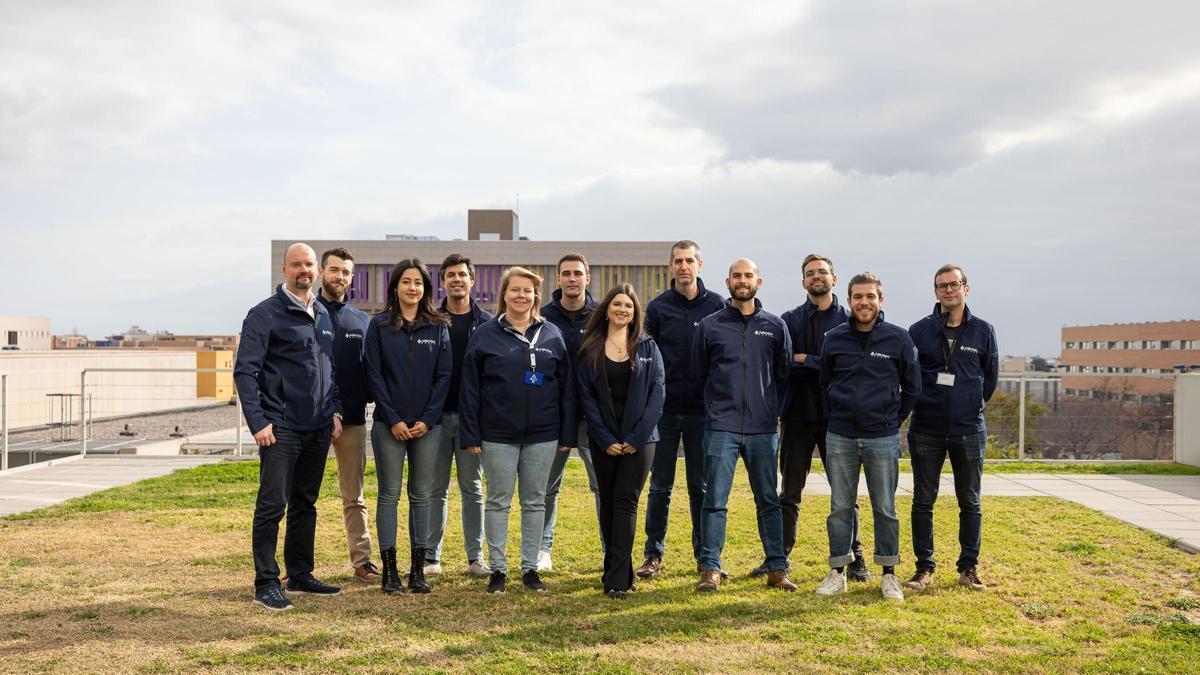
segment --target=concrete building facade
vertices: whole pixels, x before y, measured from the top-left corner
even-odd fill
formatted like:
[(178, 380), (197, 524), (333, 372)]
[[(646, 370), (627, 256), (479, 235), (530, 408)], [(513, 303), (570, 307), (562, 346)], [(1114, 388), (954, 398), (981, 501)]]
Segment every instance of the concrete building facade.
[[(445, 297), (440, 278), (440, 262), (452, 252), (470, 257), (476, 269), (474, 300), (490, 310), (496, 306), (502, 272), (509, 266), (520, 265), (539, 273), (544, 278), (543, 297), (545, 302), (556, 287), (556, 263), (567, 252), (580, 252), (588, 258), (591, 277), (590, 291), (597, 300), (616, 283), (627, 282), (635, 286), (644, 304), (669, 287), (671, 278), (667, 264), (673, 241), (530, 241), (519, 236), (517, 215), (511, 211), (472, 211), (468, 212), (468, 239), (443, 241), (414, 238), (375, 240), (310, 240), (306, 242), (320, 255), (323, 251), (338, 247), (346, 248), (355, 258), (354, 278), (348, 294), (352, 304), (368, 312), (378, 312), (384, 307), (391, 268), (402, 258), (417, 257), (425, 264), (434, 280), (434, 298), (437, 303)], [(283, 281), (281, 266), (284, 251), (295, 240), (272, 240), (271, 249), (272, 289)]]
[(52, 346), (51, 322), (49, 318), (33, 317), (0, 316), (0, 350), (7, 351), (35, 351), (50, 350)]
[(1154, 322), (1067, 327), (1061, 328), (1062, 352), (1058, 370), (1063, 374), (1064, 396), (1069, 399), (1094, 399), (1121, 400), (1139, 403), (1161, 403), (1170, 400), (1174, 392), (1173, 374), (1200, 370), (1200, 319), (1168, 322)]

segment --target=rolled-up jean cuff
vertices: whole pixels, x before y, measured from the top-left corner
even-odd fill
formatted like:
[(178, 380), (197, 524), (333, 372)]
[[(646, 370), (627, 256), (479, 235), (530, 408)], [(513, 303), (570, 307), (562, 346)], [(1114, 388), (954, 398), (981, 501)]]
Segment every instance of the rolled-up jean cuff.
[(900, 561), (900, 555), (885, 556), (876, 554), (873, 559), (876, 564), (883, 566), (894, 566), (898, 565)]
[(832, 570), (840, 567), (844, 567), (853, 562), (855, 558), (852, 552), (848, 554), (829, 558), (829, 565)]

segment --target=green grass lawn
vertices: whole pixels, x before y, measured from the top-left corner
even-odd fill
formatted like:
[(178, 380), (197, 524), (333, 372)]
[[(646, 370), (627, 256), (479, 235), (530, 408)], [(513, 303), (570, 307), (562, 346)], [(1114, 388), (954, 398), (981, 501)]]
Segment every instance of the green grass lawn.
[[(0, 521), (0, 670), (7, 672), (144, 672), (290, 670), (317, 672), (471, 671), (476, 672), (817, 672), (918, 671), (1067, 672), (1194, 672), (1200, 660), (1200, 559), (1170, 547), (1167, 539), (1058, 499), (986, 497), (982, 577), (992, 588), (976, 594), (954, 585), (957, 516), (951, 494), (939, 500), (936, 516), (940, 569), (931, 590), (894, 605), (881, 600), (877, 583), (855, 584), (846, 596), (819, 599), (812, 592), (826, 571), (825, 515), (829, 500), (814, 496), (805, 501), (792, 563), (800, 593), (776, 592), (744, 574), (761, 559), (752, 499), (741, 472), (733, 492), (724, 564), (733, 576), (717, 595), (696, 595), (682, 474), (673, 508), (665, 572), (623, 601), (608, 600), (600, 593), (597, 528), (582, 466), (571, 462), (564, 487), (549, 593), (538, 596), (513, 587), (505, 596), (486, 596), (483, 580), (465, 578), (454, 488), (444, 567), (430, 596), (385, 596), (375, 587), (353, 581), (348, 567), (334, 474), (328, 474), (319, 508), (316, 574), (347, 589), (339, 598), (299, 598), (296, 611), (274, 614), (252, 607), (249, 530), (258, 464), (239, 461), (187, 470)], [(912, 572), (907, 499), (900, 499), (903, 577)], [(517, 565), (517, 519), (514, 512), (509, 566)], [(870, 511), (863, 510), (864, 537), (870, 550)]]

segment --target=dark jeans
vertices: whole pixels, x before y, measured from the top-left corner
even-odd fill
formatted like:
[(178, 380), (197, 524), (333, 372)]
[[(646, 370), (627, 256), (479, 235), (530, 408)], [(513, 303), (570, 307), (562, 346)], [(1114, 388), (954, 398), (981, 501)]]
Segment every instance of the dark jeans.
[(908, 441), (913, 473), (914, 489), (911, 513), (914, 555), (919, 569), (934, 570), (933, 508), (939, 492), (941, 469), (948, 455), (950, 459), (959, 511), (959, 535), (960, 553), (957, 563), (958, 570), (977, 566), (981, 543), (982, 510), (980, 496), (987, 432), (948, 437), (936, 436), (909, 431)]
[[(785, 555), (790, 555), (796, 541), (796, 530), (803, 490), (811, 469), (814, 445), (819, 453), (823, 466), (827, 466), (826, 445), (827, 424), (821, 423), (808, 423), (783, 421), (780, 445), (780, 468), (782, 485), (780, 499), (783, 522), (783, 539)], [(854, 514), (852, 538), (852, 550), (860, 554), (862, 547), (859, 538), (859, 506), (856, 499), (854, 506)]]
[(632, 552), (637, 523), (638, 502), (655, 455), (655, 443), (649, 443), (635, 454), (612, 456), (599, 449), (601, 445), (593, 439), (590, 446), (598, 486), (600, 505), (599, 526), (605, 542), (603, 584), (605, 590), (628, 590), (634, 582)]
[(675, 480), (679, 445), (682, 440), (691, 520), (691, 539), (694, 559), (699, 559), (701, 534), (700, 530), (701, 512), (706, 489), (703, 445), (705, 418), (703, 414), (663, 413), (658, 424), (660, 436), (652, 466), (645, 524), (646, 541), (643, 555), (661, 559), (664, 554), (670, 504)]
[(275, 558), (280, 522), (286, 511), (287, 523), (284, 545), (284, 563), (289, 578), (301, 579), (311, 575), (314, 565), (314, 542), (317, 517), (315, 505), (323, 478), (331, 436), (331, 428), (313, 431), (295, 431), (275, 426), (276, 444), (260, 448), (260, 482), (253, 519), (252, 540), (256, 590), (279, 584), (279, 568)]

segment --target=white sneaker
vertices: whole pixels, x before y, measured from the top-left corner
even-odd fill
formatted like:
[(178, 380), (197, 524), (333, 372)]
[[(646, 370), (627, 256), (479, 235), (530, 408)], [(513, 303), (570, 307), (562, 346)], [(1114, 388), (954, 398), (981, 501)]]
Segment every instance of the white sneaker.
[(817, 595), (828, 596), (844, 593), (847, 589), (847, 580), (845, 574), (832, 568), (815, 592)]
[(490, 576), (491, 570), (486, 564), (479, 560), (471, 561), (466, 571), (466, 574), (472, 576)]
[(904, 596), (900, 581), (895, 574), (883, 574), (881, 580), (881, 587), (882, 595), (885, 599), (899, 602), (903, 602)]
[(429, 575), (442, 573), (442, 566), (438, 563), (424, 563), (424, 574)]
[(538, 556), (537, 567), (537, 571), (541, 572), (544, 571), (552, 571), (552, 560), (550, 551), (545, 550), (541, 550)]

